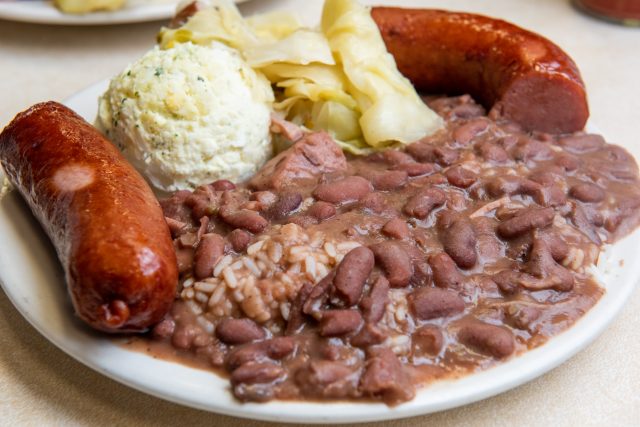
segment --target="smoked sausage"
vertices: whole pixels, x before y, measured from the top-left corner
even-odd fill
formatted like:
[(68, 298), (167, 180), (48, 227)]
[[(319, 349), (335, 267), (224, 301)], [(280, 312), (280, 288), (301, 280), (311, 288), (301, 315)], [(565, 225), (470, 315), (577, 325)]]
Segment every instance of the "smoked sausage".
[(585, 87), (574, 61), (556, 45), (541, 36), (504, 21), (474, 14), (428, 9), (408, 9), (389, 7), (373, 7), (372, 16), (380, 30), (386, 46), (395, 59), (399, 70), (422, 92), (430, 94), (460, 95), (468, 93), (488, 109), (492, 118), (503, 118), (515, 121), (525, 130), (553, 133), (571, 133), (583, 129), (589, 114)]
[(158, 202), (147, 183), (126, 161), (117, 149), (94, 128), (67, 107), (54, 102), (39, 103), (19, 115), (0, 133), (0, 162), (11, 182), (18, 189), (53, 242), (64, 269), (71, 298), (77, 315), (92, 327), (107, 332), (143, 331), (162, 319), (174, 300), (178, 278), (176, 258), (169, 231)]

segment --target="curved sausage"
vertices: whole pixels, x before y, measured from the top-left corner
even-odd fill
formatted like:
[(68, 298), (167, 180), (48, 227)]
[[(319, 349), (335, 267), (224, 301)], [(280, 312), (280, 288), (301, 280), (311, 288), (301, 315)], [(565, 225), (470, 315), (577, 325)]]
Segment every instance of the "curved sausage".
[(146, 182), (126, 161), (117, 149), (94, 128), (65, 106), (53, 101), (36, 105), (18, 115), (0, 134), (0, 161), (10, 180), (19, 190), (53, 242), (65, 272), (69, 291), (77, 315), (94, 328), (108, 332), (142, 331), (161, 320), (170, 307), (175, 295), (178, 276), (176, 259), (169, 230), (158, 202)]
[(373, 7), (372, 13), (388, 49), (395, 58), (399, 69), (419, 90), (433, 94), (444, 93), (452, 95), (469, 93), (489, 110), (492, 117), (509, 119), (518, 123), (525, 129), (553, 133), (570, 133), (583, 129), (589, 114), (585, 88), (577, 67), (571, 58), (556, 45), (541, 36), (504, 21), (473, 14), (426, 9), (408, 9), (385, 7)]

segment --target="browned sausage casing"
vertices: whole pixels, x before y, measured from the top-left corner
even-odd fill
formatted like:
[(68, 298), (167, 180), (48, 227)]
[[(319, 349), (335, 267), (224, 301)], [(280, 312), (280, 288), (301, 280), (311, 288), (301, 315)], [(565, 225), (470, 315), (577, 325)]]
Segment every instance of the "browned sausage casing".
[(116, 148), (94, 128), (68, 108), (55, 102), (40, 103), (20, 114), (0, 133), (0, 161), (11, 181), (21, 193), (53, 242), (65, 271), (70, 294), (77, 314), (92, 327), (107, 332), (142, 331), (161, 320), (174, 299), (178, 277), (176, 259), (168, 229), (158, 202), (144, 179), (129, 165)]
[(504, 117), (519, 123), (524, 129), (555, 133), (569, 133), (583, 129), (589, 114), (585, 88), (576, 65), (569, 56), (549, 40), (504, 21), (473, 14), (424, 9), (410, 9), (378, 7), (372, 9), (372, 15), (378, 26), (389, 51), (395, 57), (399, 70), (421, 91), (432, 94), (442, 93), (451, 95), (468, 93), (487, 107), (494, 118)]

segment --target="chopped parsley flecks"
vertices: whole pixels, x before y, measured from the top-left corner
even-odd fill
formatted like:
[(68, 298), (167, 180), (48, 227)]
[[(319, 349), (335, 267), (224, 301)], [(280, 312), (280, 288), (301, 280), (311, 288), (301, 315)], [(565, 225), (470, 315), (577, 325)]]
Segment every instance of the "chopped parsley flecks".
[(156, 151), (163, 151), (167, 152), (173, 149), (173, 145), (170, 141), (152, 139), (153, 149)]
[(205, 81), (203, 77), (199, 76), (197, 76), (197, 80), (203, 82)]
[(119, 109), (118, 111), (116, 111), (112, 119), (112, 123), (113, 127), (117, 127), (119, 123), (120, 113)]
[(155, 69), (155, 71), (154, 75), (157, 77), (158, 77), (164, 73), (164, 72), (163, 68), (159, 67)]

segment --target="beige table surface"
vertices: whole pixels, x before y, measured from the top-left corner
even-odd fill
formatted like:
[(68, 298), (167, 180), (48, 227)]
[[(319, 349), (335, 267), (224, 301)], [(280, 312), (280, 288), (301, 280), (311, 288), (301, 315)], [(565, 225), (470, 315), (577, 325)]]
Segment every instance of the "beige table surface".
[[(130, 389), (98, 374), (67, 356), (39, 335), (15, 310), (4, 293), (0, 291), (0, 425), (115, 425), (119, 426), (176, 425), (256, 426), (266, 424), (216, 415), (175, 405)], [(621, 314), (605, 333), (580, 354), (551, 372), (521, 387), (476, 404), (432, 415), (385, 423), (390, 426), (513, 425), (579, 426), (584, 425), (640, 425), (640, 292), (636, 291)], [(570, 53), (579, 65), (588, 87), (593, 120), (610, 141), (633, 145), (632, 151), (640, 159), (640, 29), (624, 28), (600, 22), (576, 13), (566, 0), (449, 0), (399, 1), (387, 0), (386, 4), (404, 4), (474, 11), (506, 19), (549, 37)], [(38, 101), (62, 99), (90, 84), (113, 75), (152, 46), (159, 23), (125, 26), (83, 28), (40, 26), (0, 21), (0, 126), (4, 125), (19, 111)], [(255, 0), (241, 7), (245, 14), (283, 7), (297, 8), (308, 22), (316, 21), (322, 0)]]

